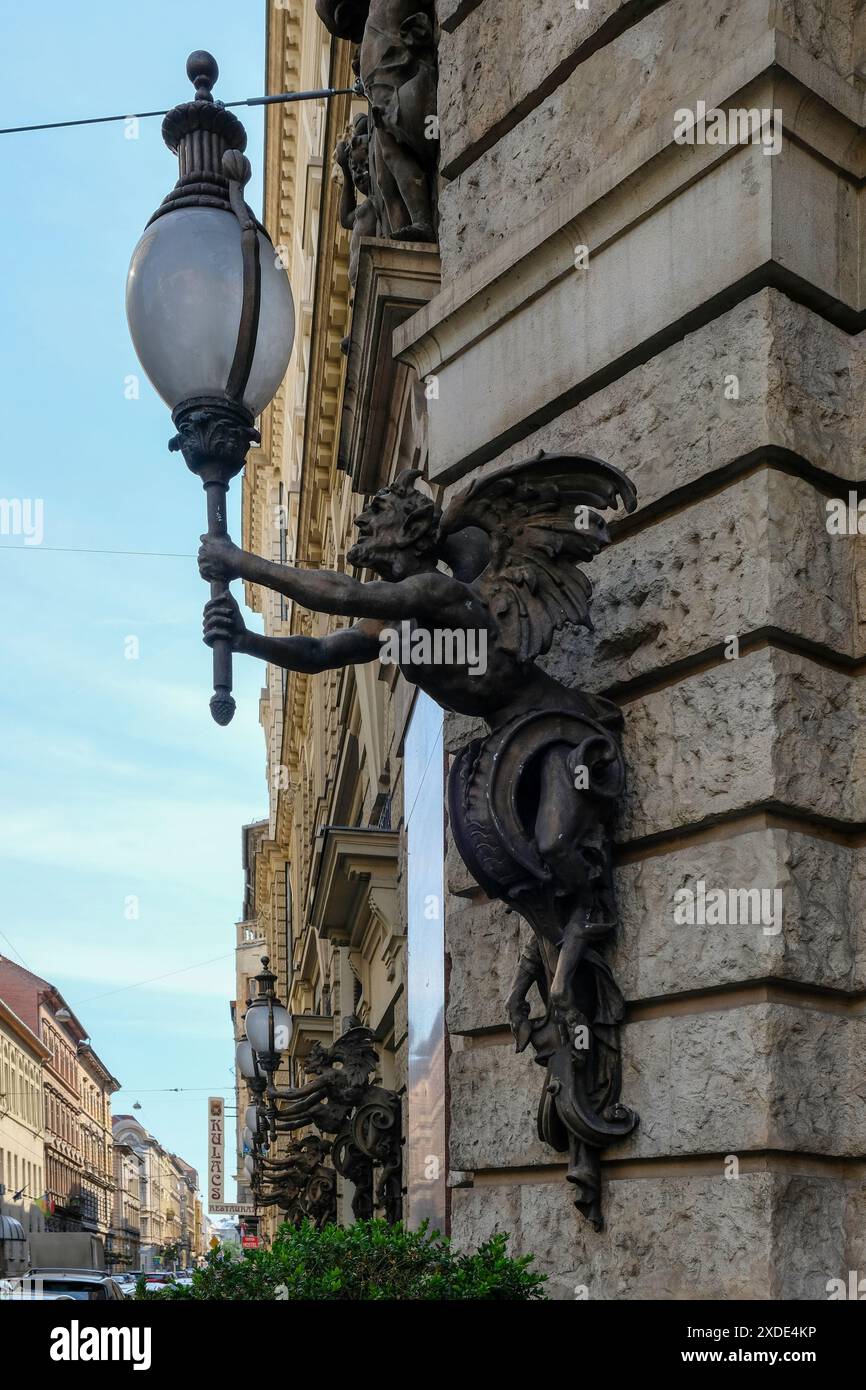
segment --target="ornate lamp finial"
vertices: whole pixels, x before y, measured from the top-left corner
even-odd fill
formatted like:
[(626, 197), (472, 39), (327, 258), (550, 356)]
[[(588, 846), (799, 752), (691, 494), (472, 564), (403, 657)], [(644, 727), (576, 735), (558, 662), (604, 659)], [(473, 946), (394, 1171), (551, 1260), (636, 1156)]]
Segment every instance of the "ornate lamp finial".
[(196, 88), (196, 101), (214, 102), (211, 90), (219, 76), (219, 68), (216, 59), (208, 52), (204, 50), (196, 50), (188, 56), (186, 67), (187, 76)]

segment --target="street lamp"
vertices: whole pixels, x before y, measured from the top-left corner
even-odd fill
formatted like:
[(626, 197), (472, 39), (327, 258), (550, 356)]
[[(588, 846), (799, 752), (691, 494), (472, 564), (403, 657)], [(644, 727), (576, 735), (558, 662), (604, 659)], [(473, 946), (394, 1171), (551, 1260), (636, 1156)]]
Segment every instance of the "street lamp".
[[(168, 447), (178, 451), (206, 488), (209, 537), (226, 536), (226, 495), (231, 478), (242, 470), (250, 444), (260, 439), (253, 422), (275, 395), (287, 369), (294, 339), (294, 310), (288, 277), (268, 235), (244, 200), (243, 191), (252, 171), (243, 152), (248, 139), (242, 123), (211, 95), (220, 69), (211, 54), (197, 50), (187, 60), (187, 73), (196, 90), (195, 99), (171, 109), (162, 123), (163, 140), (179, 161), (179, 181), (151, 218), (132, 256), (126, 290), (127, 319), (134, 346), (145, 373), (170, 409), (178, 433)], [(231, 643), (221, 638), (213, 646), (214, 693), (209, 707), (217, 724), (228, 725), (233, 715)], [(211, 582), (212, 598), (227, 592), (226, 581)]]
[(289, 1047), (293, 1029), (291, 1015), (277, 997), (274, 988), (277, 976), (269, 970), (269, 957), (265, 956), (261, 958), (263, 969), (255, 978), (258, 993), (251, 1001), (244, 1018), (246, 1037), (259, 1063), (267, 1073), (274, 1073), (278, 1068), (281, 1054)]
[[(280, 1065), (281, 1055), (289, 1046), (293, 1029), (291, 1015), (277, 997), (274, 988), (277, 976), (269, 970), (269, 957), (261, 957), (263, 969), (255, 978), (258, 993), (249, 1003), (244, 1019), (245, 1034), (257, 1064), (266, 1073), (268, 1090), (273, 1086), (273, 1078)], [(265, 1107), (263, 1091), (250, 1085), (251, 1097), (258, 1103), (260, 1120), (259, 1131), (276, 1138), (276, 1109), (272, 1096)]]
[[(267, 1134), (271, 1107), (265, 1106), (264, 1099), (268, 1084), (267, 1079), (260, 1068), (256, 1055), (249, 1041), (245, 1037), (236, 1045), (236, 1064), (241, 1076), (247, 1084), (251, 1104), (246, 1110), (246, 1124), (257, 1134)], [(251, 1123), (250, 1118), (251, 1114), (256, 1116), (256, 1123)], [(251, 1006), (253, 1000), (247, 1000), (247, 1008)]]
[(257, 1060), (250, 1044), (245, 1038), (237, 1043), (236, 1052), (236, 1064), (244, 1080), (250, 1083), (249, 1088), (252, 1092), (265, 1082), (259, 1070)]

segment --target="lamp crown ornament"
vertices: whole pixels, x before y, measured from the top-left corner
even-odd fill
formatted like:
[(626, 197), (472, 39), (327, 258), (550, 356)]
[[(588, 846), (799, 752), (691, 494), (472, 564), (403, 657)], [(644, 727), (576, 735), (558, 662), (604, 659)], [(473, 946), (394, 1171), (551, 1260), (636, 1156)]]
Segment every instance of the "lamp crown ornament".
[(228, 175), (223, 168), (225, 154), (238, 154), (241, 158), (247, 145), (247, 133), (241, 121), (213, 97), (211, 90), (219, 75), (219, 68), (214, 56), (203, 50), (197, 50), (187, 59), (186, 72), (196, 91), (195, 99), (179, 104), (167, 113), (162, 123), (162, 137), (167, 147), (179, 160), (179, 181), (154, 215), (154, 219), (178, 206), (212, 206), (230, 209), (228, 198)]

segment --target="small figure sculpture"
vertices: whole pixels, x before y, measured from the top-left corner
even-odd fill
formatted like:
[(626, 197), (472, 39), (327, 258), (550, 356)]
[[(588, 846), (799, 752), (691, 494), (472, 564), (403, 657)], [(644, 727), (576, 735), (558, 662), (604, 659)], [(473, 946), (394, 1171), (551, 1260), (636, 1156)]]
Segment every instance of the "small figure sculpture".
[(317, 0), (316, 11), (331, 34), (360, 44), (358, 63), (361, 84), (370, 104), (371, 135), (370, 165), (379, 236), (423, 242), (435, 240), (434, 185), (438, 146), (437, 91), (433, 0)]
[[(339, 142), (334, 153), (334, 160), (342, 172), (343, 186), (340, 210), (340, 225), (350, 233), (349, 281), (354, 290), (357, 280), (361, 237), (375, 237), (378, 223), (376, 207), (371, 195), (368, 117), (362, 113), (355, 117), (349, 137)], [(358, 202), (357, 193), (363, 194), (363, 200)]]
[[(205, 609), (204, 640), (228, 639), (234, 648), (290, 669), (314, 672), (375, 660), (398, 626), (405, 639), (401, 672), (448, 711), (483, 718), (490, 732), (469, 742), (453, 762), (449, 780), (450, 829), (466, 864), (488, 897), (501, 899), (528, 921), (536, 939), (521, 959), (507, 1007), (518, 1050), (531, 1046), (547, 1074), (539, 1112), (539, 1133), (557, 1152), (567, 1152), (576, 1206), (601, 1229), (599, 1150), (632, 1132), (638, 1117), (620, 1103), (619, 1025), (624, 1000), (599, 949), (617, 925), (612, 882), (612, 828), (625, 777), (618, 735), (623, 719), (616, 705), (560, 683), (536, 664), (550, 649), (555, 632), (566, 624), (589, 625), (590, 584), (578, 565), (591, 559), (610, 539), (597, 508), (636, 507), (635, 488), (616, 468), (586, 455), (541, 455), (474, 481), (443, 513), (415, 486), (418, 470), (407, 470), (375, 496), (356, 521), (360, 541), (347, 553), (350, 565), (372, 569), (378, 578), (365, 583), (339, 572), (298, 570), (243, 552), (226, 539), (203, 538), (199, 567), (206, 580), (245, 578), (316, 611), (357, 618), (353, 625), (322, 637), (269, 638), (248, 633), (232, 596), (213, 599)], [(308, 1114), (315, 1097), (342, 1100), (352, 1071), (323, 1085), (312, 1083), (295, 1094), (287, 1114)], [(533, 984), (538, 987), (544, 1013), (533, 1020), (526, 997)], [(471, 632), (485, 662), (460, 660)], [(439, 634), (456, 660), (436, 659), (446, 648)]]

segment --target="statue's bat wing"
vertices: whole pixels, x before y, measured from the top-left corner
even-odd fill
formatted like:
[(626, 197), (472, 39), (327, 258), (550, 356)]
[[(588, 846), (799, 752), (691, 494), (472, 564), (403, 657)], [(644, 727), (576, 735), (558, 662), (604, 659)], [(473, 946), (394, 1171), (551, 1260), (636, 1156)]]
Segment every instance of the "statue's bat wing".
[(501, 645), (526, 664), (549, 650), (555, 631), (568, 623), (590, 627), (589, 606), (592, 585), (578, 565), (591, 560), (610, 540), (606, 524), (596, 509), (616, 510), (621, 502), (628, 513), (636, 509), (636, 491), (630, 480), (615, 467), (589, 455), (543, 454), (479, 478), (449, 504), (441, 519), (440, 536), (444, 543), (468, 527), (478, 527), (488, 535), (490, 550), (488, 563), (474, 582), (499, 622)]

